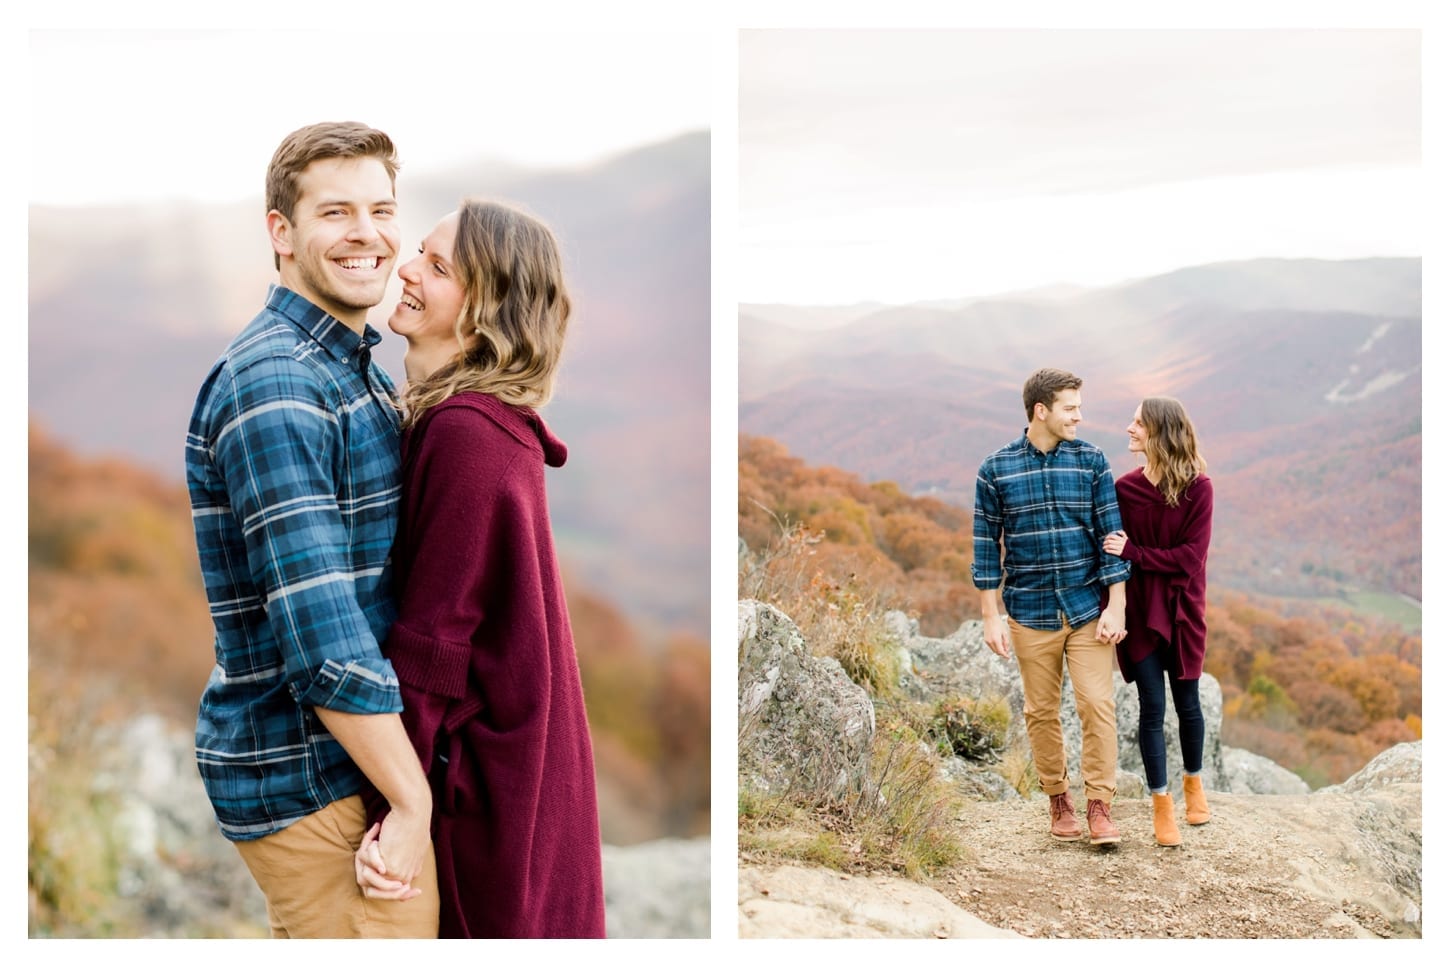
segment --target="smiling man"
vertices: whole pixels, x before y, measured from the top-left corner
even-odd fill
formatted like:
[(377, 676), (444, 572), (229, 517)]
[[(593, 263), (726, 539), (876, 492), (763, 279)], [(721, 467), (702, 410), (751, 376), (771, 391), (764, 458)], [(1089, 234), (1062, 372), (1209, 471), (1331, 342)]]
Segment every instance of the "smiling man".
[[(368, 309), (381, 302), (398, 250), (395, 150), (387, 134), (356, 123), (325, 123), (300, 129), (282, 140), (267, 171), (266, 223), (280, 279), (270, 287), (264, 308), (230, 344), (203, 381), (188, 428), (186, 470), (200, 564), (215, 629), (215, 666), (202, 696), (196, 734), (197, 763), (222, 834), (234, 842), (266, 898), (273, 937), (436, 937), (438, 918), (436, 872), (430, 839), (431, 791), (400, 720), (400, 683), (378, 647), (394, 618), (389, 556), (396, 529), (399, 494), (399, 416), (393, 384), (370, 356), (381, 335), (365, 322)], [(367, 780), (389, 801), (379, 840), (384, 861), (399, 885), (392, 898), (366, 898), (355, 883), (354, 854), (365, 833), (361, 793)]]
[[(1049, 798), (1052, 838), (1071, 841), (1084, 835), (1070, 796), (1060, 709), (1065, 658), (1082, 727), (1081, 769), (1087, 804), (1087, 834), (1092, 845), (1114, 844), (1121, 838), (1109, 812), (1116, 788), (1117, 738), (1113, 675), (1116, 643), (1124, 636), (1126, 562), (1101, 550), (1104, 537), (1122, 527), (1113, 478), (1104, 452), (1076, 436), (1081, 417), (1081, 378), (1063, 370), (1047, 368), (1033, 373), (1024, 384), (1023, 401), (1029, 423), (1022, 436), (985, 458), (975, 483), (973, 580), (980, 593), (985, 643), (1004, 659), (1015, 651), (1023, 684), (1025, 725), (1041, 787)], [(999, 586), (1006, 611), (998, 609)]]

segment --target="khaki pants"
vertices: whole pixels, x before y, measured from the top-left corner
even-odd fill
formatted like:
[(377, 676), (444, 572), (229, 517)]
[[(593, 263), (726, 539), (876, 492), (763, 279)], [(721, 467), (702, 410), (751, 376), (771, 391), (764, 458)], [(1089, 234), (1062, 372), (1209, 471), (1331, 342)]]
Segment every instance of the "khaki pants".
[(1064, 620), (1061, 629), (1046, 631), (1024, 627), (1009, 617), (1009, 627), (1024, 687), (1026, 728), (1042, 790), (1050, 796), (1066, 791), (1069, 787), (1060, 715), (1064, 656), (1071, 681), (1083, 732), (1081, 766), (1086, 797), (1111, 803), (1115, 795), (1117, 764), (1117, 738), (1113, 675), (1115, 648), (1096, 639), (1097, 619), (1073, 628)]
[(404, 901), (364, 898), (355, 878), (353, 857), (364, 835), (365, 810), (359, 795), (337, 801), (277, 832), (259, 839), (234, 842), (266, 899), (273, 938), (436, 938), (438, 933), (439, 895), (434, 854), (430, 848), (423, 872), (413, 882), (423, 895)]

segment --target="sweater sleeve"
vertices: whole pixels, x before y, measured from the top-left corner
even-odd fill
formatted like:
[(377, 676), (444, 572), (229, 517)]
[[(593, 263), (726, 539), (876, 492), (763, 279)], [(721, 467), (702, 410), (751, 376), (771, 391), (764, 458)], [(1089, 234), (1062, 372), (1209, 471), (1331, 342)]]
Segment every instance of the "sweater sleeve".
[(1123, 557), (1145, 572), (1187, 575), (1197, 573), (1205, 567), (1210, 543), (1214, 497), (1211, 481), (1205, 476), (1200, 475), (1184, 496), (1184, 514), (1178, 533), (1179, 541), (1167, 547), (1149, 547), (1129, 540), (1124, 549)]

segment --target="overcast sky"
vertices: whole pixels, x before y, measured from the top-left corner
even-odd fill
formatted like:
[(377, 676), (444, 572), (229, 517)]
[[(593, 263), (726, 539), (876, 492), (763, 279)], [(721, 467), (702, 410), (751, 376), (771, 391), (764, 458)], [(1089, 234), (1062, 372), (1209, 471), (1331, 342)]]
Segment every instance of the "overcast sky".
[(838, 304), (871, 300), (897, 302), (978, 295), (1056, 283), (1101, 284), (1210, 261), (1267, 256), (1421, 255), (1420, 35), (1410, 30), (972, 30), (746, 31), (741, 34), (739, 64), (739, 301)]
[(387, 131), (397, 144), (406, 175), (482, 158), (540, 167), (579, 164), (686, 131), (708, 129), (712, 110), (711, 39), (704, 33), (680, 33), (511, 30), (479, 25), (444, 31), (446, 17), (431, 32), (399, 27), (369, 32), (310, 29), (126, 30), (35, 30), (29, 36), (29, 75), (31, 102), (30, 203), (75, 204), (180, 198), (225, 202), (262, 194), (263, 173), (279, 140), (293, 129), (318, 120), (359, 120)]

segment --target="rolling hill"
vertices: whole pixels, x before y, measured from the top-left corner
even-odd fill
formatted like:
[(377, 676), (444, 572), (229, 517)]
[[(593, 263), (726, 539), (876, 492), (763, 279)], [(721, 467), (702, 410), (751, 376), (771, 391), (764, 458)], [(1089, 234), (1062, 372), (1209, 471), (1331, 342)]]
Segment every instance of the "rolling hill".
[[(1221, 499), (1215, 531), (1217, 581), (1279, 594), (1319, 594), (1360, 587), (1421, 597), (1421, 268), (1419, 259), (1263, 260), (1203, 265), (1105, 288), (1038, 298), (1025, 295), (950, 305), (897, 306), (847, 318), (834, 329), (795, 328), (779, 306), (765, 319), (749, 305), (740, 306), (740, 430), (778, 439), (806, 461), (829, 464), (970, 508), (977, 466), (987, 453), (1019, 434), (1026, 422), (1020, 401), (1022, 381), (1039, 365), (1068, 368), (1085, 379), (1083, 437), (1103, 447), (1118, 474), (1134, 466), (1123, 430), (1143, 395), (1171, 395), (1182, 399), (1196, 422)], [(817, 326), (822, 309), (803, 306)]]

